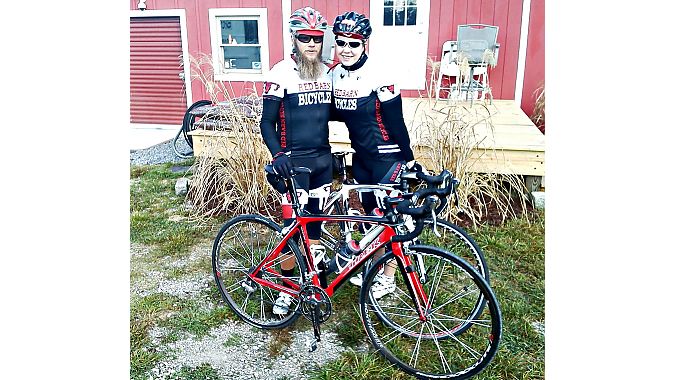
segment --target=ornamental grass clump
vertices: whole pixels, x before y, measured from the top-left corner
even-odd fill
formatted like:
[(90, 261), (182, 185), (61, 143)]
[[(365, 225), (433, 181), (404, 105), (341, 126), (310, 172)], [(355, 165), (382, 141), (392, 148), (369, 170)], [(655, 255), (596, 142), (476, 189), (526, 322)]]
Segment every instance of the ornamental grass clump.
[[(430, 108), (429, 114), (422, 106), (416, 111), (424, 114), (421, 122), (413, 130), (416, 142), (417, 158), (428, 164), (428, 169), (438, 173), (445, 168), (450, 171), (461, 181), (457, 190), (459, 207), (475, 225), (486, 217), (491, 210), (497, 210), (502, 220), (517, 217), (521, 210), (526, 209), (529, 196), (522, 177), (515, 174), (509, 174), (509, 167), (501, 168), (505, 173), (481, 173), (480, 161), (505, 161), (500, 151), (494, 149), (491, 142), (493, 129), (489, 109), (483, 103), (476, 103), (471, 107), (459, 104), (453, 104), (439, 108)], [(454, 219), (458, 218), (457, 211), (452, 207), (446, 207), (443, 217)]]
[[(491, 108), (487, 104), (488, 100), (474, 102), (471, 106), (467, 103), (454, 99), (435, 101), (431, 89), (436, 88), (435, 80), (440, 80), (438, 73), (439, 63), (428, 58), (431, 74), (427, 97), (422, 97), (413, 115), (414, 122), (407, 120), (417, 158), (428, 164), (427, 168), (437, 173), (444, 169), (451, 171), (461, 182), (457, 190), (459, 209), (476, 225), (489, 216), (489, 212), (497, 212), (501, 221), (518, 216), (526, 208), (530, 198), (522, 176), (514, 174), (510, 169), (501, 151), (495, 148)], [(489, 161), (503, 162), (505, 166), (500, 168), (501, 173), (484, 173), (480, 163)], [(458, 219), (458, 210), (453, 207), (447, 207), (442, 216), (451, 219)]]
[(269, 154), (260, 134), (259, 124), (263, 101), (252, 84), (248, 84), (243, 91), (243, 96), (233, 97), (231, 82), (215, 81), (210, 56), (204, 55), (197, 58), (191, 57), (191, 77), (203, 83), (214, 105), (196, 108), (195, 112), (202, 115), (202, 119), (195, 123), (196, 128), (207, 130), (210, 136), (205, 136), (204, 152), (197, 157), (192, 168), (193, 175), (187, 197), (192, 206), (191, 213), (193, 217), (205, 221), (214, 216), (222, 214), (233, 215), (245, 213), (258, 213), (270, 216), (279, 206), (279, 198), (274, 190), (267, 184), (263, 168), (269, 161)]
[(545, 133), (545, 87), (543, 83), (541, 86), (536, 89), (533, 95), (535, 98), (535, 105), (533, 111), (533, 113), (530, 118), (533, 122), (544, 135)]

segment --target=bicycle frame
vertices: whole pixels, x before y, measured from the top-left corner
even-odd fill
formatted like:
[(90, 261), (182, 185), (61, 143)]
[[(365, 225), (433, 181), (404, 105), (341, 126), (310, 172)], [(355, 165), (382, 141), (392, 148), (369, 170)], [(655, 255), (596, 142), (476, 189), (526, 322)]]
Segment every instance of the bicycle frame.
[[(378, 249), (386, 245), (396, 233), (393, 227), (381, 217), (371, 216), (360, 216), (338, 215), (332, 216), (307, 214), (297, 216), (292, 224), (283, 231), (284, 235), (279, 243), (272, 249), (261, 263), (248, 274), (249, 278), (260, 285), (298, 297), (300, 290), (298, 285), (286, 279), (279, 273), (270, 268), (272, 263), (280, 256), (287, 243), (295, 234), (300, 234), (303, 242), (304, 260), (309, 273), (301, 273), (301, 280), (307, 276), (311, 278), (313, 285), (321, 287), (318, 273), (310, 253), (307, 227), (308, 223), (329, 221), (340, 222), (350, 222), (369, 223), (384, 226), (383, 231), (356, 256), (340, 274), (323, 289), (330, 298), (340, 286), (367, 260), (373, 256)], [(424, 291), (418, 275), (414, 270), (410, 256), (405, 254), (400, 243), (391, 242), (392, 251), (403, 269), (404, 277), (421, 319), (425, 321), (425, 310), (428, 304), (428, 298)], [(281, 278), (290, 288), (268, 281), (260, 275), (260, 271)]]

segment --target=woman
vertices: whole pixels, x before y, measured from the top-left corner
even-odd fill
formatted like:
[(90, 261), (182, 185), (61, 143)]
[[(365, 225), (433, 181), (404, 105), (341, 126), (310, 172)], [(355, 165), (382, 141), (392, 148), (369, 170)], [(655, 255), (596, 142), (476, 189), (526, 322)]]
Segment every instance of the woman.
[[(366, 47), (372, 31), (369, 19), (360, 13), (347, 12), (335, 18), (333, 30), (336, 40), (336, 54), (340, 62), (331, 71), (333, 91), (335, 119), (345, 122), (348, 129), (352, 147), (355, 151), (352, 160), (352, 169), (353, 177), (357, 183), (371, 184), (382, 183), (399, 183), (402, 166), (415, 164), (408, 133), (403, 119), (401, 94), (393, 79), (382, 76), (382, 70), (366, 55)], [(395, 267), (386, 266), (383, 273), (376, 275), (377, 284), (373, 288), (374, 297), (379, 298), (393, 292), (396, 288), (393, 278)], [(369, 213), (378, 206), (377, 198), (371, 193), (366, 193), (360, 196), (365, 212)], [(361, 285), (361, 275), (349, 280), (354, 284)]]

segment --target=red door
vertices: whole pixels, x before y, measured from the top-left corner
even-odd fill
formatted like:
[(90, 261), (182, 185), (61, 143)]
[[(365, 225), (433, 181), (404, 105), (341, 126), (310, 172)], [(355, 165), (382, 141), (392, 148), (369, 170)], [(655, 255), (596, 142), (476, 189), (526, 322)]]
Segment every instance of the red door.
[(182, 47), (179, 17), (131, 17), (130, 44), (130, 113), (131, 123), (180, 125), (187, 107), (187, 101), (185, 91), (185, 85), (182, 76), (184, 71), (181, 62)]

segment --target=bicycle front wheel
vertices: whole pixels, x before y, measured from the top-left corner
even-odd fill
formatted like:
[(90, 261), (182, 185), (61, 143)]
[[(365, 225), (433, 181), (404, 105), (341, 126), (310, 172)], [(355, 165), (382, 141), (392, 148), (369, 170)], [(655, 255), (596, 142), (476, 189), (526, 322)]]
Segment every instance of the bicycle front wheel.
[[(490, 286), (489, 271), (482, 250), (471, 237), (460, 227), (454, 224), (444, 220), (437, 219), (437, 231), (440, 236), (438, 236), (433, 232), (433, 228), (434, 223), (432, 219), (425, 219), (424, 222), (426, 227), (418, 237), (416, 243), (440, 248), (445, 251), (447, 251), (469, 263), (486, 281)], [(485, 305), (485, 299), (478, 295), (475, 307), (466, 320), (471, 320), (475, 318), (482, 312)], [(463, 325), (455, 331), (456, 335), (461, 334), (469, 325)]]
[[(213, 272), (216, 284), (223, 299), (239, 317), (248, 323), (261, 328), (283, 328), (297, 319), (299, 315), (297, 311), (299, 303), (297, 298), (293, 298), (286, 314), (282, 315), (274, 314), (272, 310), (279, 295), (278, 291), (259, 284), (252, 279), (251, 272), (262, 262), (281, 240), (281, 227), (269, 219), (256, 215), (241, 215), (230, 220), (221, 228), (214, 242), (212, 257)], [(296, 262), (296, 274), (305, 272), (305, 264), (300, 250), (294, 241), (289, 240), (287, 247), (288, 255), (281, 255), (275, 259), (265, 263), (264, 269), (255, 276), (281, 286), (286, 280), (300, 286), (300, 276), (286, 277), (281, 276), (281, 262), (295, 256)]]
[[(423, 257), (427, 279), (420, 285), (428, 301), (423, 307), (424, 313), (422, 319), (413, 300), (414, 289), (402, 274), (412, 271), (417, 274), (419, 269), (414, 260), (412, 268), (404, 268), (402, 263), (389, 252), (379, 259), (365, 276), (360, 296), (361, 318), (371, 342), (382, 355), (405, 372), (422, 379), (466, 379), (475, 375), (484, 369), (495, 355), (501, 337), (502, 321), (498, 303), (486, 280), (469, 264), (456, 256), (434, 247), (424, 246), (410, 246), (409, 253)], [(400, 267), (395, 273), (395, 291), (376, 300), (372, 293), (376, 283), (377, 268), (394, 258)], [(480, 314), (469, 319), (475, 309), (477, 298), (484, 298), (486, 306)], [(465, 332), (457, 334), (462, 327)]]

